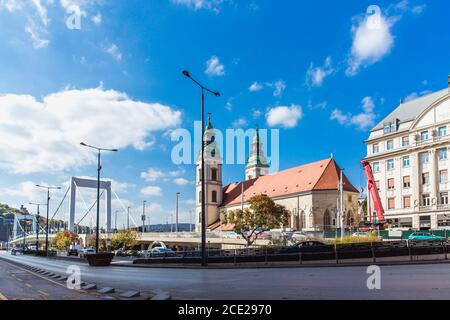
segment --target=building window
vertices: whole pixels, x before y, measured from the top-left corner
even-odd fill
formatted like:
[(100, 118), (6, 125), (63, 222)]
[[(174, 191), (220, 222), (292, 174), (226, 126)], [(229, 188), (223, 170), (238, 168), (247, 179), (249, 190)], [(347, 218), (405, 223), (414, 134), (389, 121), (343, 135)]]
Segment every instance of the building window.
[(404, 136), (406, 137), (402, 137), (402, 146), (405, 147), (409, 146), (410, 142), (409, 144), (409, 136)]
[(403, 208), (411, 208), (411, 197), (409, 196), (404, 196), (403, 199)]
[(398, 119), (394, 120), (396, 121), (385, 123), (384, 126), (384, 132), (385, 134), (393, 132), (396, 132), (398, 128)]
[(389, 159), (388, 161), (387, 159), (387, 170), (390, 171), (394, 170), (394, 161), (393, 159)]
[(447, 135), (447, 127), (445, 126), (441, 126), (443, 127), (439, 127), (438, 130), (438, 135), (439, 137), (443, 137)]
[(214, 203), (217, 203), (217, 191), (212, 191), (212, 196), (211, 194), (212, 198), (212, 202)]
[(306, 228), (306, 216), (305, 211), (302, 211), (301, 214), (301, 229)]
[(424, 185), (428, 185), (430, 182), (430, 177), (429, 173), (423, 173), (422, 176), (422, 184)]
[(380, 190), (380, 186), (379, 181), (375, 181), (375, 185), (377, 189), (378, 192)]
[(403, 188), (410, 188), (411, 186), (410, 180), (410, 176), (404, 176), (403, 179)]
[(438, 150), (438, 159), (442, 161), (442, 160), (446, 160), (448, 159), (448, 155), (447, 148), (443, 148)]
[(424, 131), (420, 133), (421, 141), (425, 141), (428, 140), (429, 136), (428, 135), (428, 131)]
[(199, 181), (202, 181), (202, 170), (200, 169), (199, 168), (198, 173)]
[(390, 210), (395, 209), (395, 198), (389, 198), (388, 201), (388, 209)]
[(331, 218), (330, 214), (328, 210), (326, 210), (324, 214), (323, 221), (323, 229), (326, 231), (331, 229)]
[(449, 192), (442, 192), (444, 193), (440, 193), (440, 204), (447, 205), (449, 204), (448, 193)]
[(217, 168), (212, 168), (211, 171), (211, 180), (213, 181), (217, 181)]
[(428, 194), (423, 194), (422, 197), (422, 206), (430, 206), (431, 202), (430, 199), (430, 195)]
[(439, 171), (439, 183), (447, 183), (448, 181), (448, 170), (443, 170)]
[(404, 158), (403, 156), (403, 166), (404, 168), (409, 167), (410, 167), (410, 158), (409, 156), (405, 156)]
[(389, 179), (388, 180), (388, 190), (395, 190), (395, 182), (393, 178)]
[(372, 147), (372, 151), (374, 154), (379, 152), (379, 144), (373, 144)]
[(420, 154), (420, 163), (423, 164), (428, 164), (429, 162), (429, 154), (428, 152), (424, 152)]
[(389, 140), (388, 142), (387, 140), (386, 146), (387, 150), (393, 150), (394, 148), (394, 144), (393, 140)]
[(374, 162), (373, 165), (373, 172), (376, 173), (380, 172), (379, 163), (380, 162)]
[(199, 195), (199, 202), (201, 205), (202, 201), (202, 193), (200, 190)]

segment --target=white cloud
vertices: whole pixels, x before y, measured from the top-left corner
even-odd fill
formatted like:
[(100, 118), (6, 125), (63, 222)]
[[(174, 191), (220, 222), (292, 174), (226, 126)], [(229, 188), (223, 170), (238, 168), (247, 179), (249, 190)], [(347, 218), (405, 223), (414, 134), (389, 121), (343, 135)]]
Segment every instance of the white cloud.
[(131, 100), (125, 93), (99, 88), (80, 90), (68, 90), (55, 93), (46, 96), (40, 102), (34, 96), (10, 94), (0, 95), (0, 153), (0, 168), (9, 169), (16, 173), (25, 173), (53, 171), (60, 171), (76, 167), (80, 167), (95, 162), (95, 157), (92, 151), (79, 145), (81, 141), (95, 145), (99, 145), (107, 147), (124, 148), (131, 146), (136, 147), (144, 143), (152, 132), (161, 131), (178, 125), (181, 121), (181, 112), (176, 111), (169, 107), (158, 103), (148, 103)]
[(174, 183), (179, 186), (184, 186), (189, 184), (190, 182), (190, 181), (184, 178), (176, 178), (175, 180), (174, 178)]
[(259, 110), (257, 109), (253, 109), (255, 110), (252, 110), (252, 117), (255, 119), (259, 118), (262, 114), (263, 113)]
[(91, 18), (92, 22), (96, 25), (98, 26), (101, 25), (102, 21), (102, 15), (99, 13), (96, 14), (96, 15)]
[(161, 178), (165, 177), (165, 173), (160, 170), (152, 168), (151, 168), (146, 171), (141, 173), (141, 178), (142, 178), (146, 181), (150, 182), (154, 182)]
[(248, 124), (247, 120), (244, 118), (238, 118), (240, 119), (236, 119), (233, 123), (232, 126), (236, 128), (243, 127), (247, 126)]
[(338, 121), (341, 125), (353, 125), (357, 126), (361, 130), (365, 130), (369, 128), (374, 126), (376, 117), (376, 115), (374, 112), (375, 106), (372, 98), (368, 96), (361, 101), (362, 105), (363, 112), (355, 115), (351, 114), (352, 113), (345, 114), (339, 109), (337, 108), (333, 110), (329, 119)]
[(394, 44), (394, 37), (391, 29), (395, 21), (387, 17), (380, 13), (379, 18), (375, 15), (354, 18), (355, 23), (352, 26), (353, 42), (349, 58), (348, 59), (348, 66), (346, 72), (347, 76), (353, 76), (357, 74), (361, 68), (371, 65), (379, 61), (390, 52)]
[(420, 92), (419, 93), (415, 92), (410, 93), (409, 95), (404, 98), (404, 102), (407, 102), (418, 98), (424, 95), (431, 93), (431, 91), (429, 90), (425, 90)]
[(275, 87), (273, 94), (276, 98), (277, 97), (281, 96), (285, 89), (286, 89), (286, 85), (284, 81), (282, 80), (277, 80), (273, 85), (274, 89)]
[(117, 45), (113, 43), (107, 49), (106, 47), (106, 52), (112, 56), (112, 57), (118, 61), (121, 61), (123, 57), (123, 56), (119, 49)]
[(221, 5), (227, 0), (172, 0), (173, 3), (179, 5), (183, 5), (195, 10), (205, 9), (210, 10), (216, 13), (220, 12)]
[(33, 47), (36, 49), (42, 48), (48, 46), (48, 45), (50, 41), (47, 39), (43, 39), (41, 35), (42, 32), (40, 27), (39, 27), (31, 20), (29, 20), (29, 24), (25, 27), (25, 31), (29, 34), (33, 44)]
[(227, 103), (226, 101), (225, 108), (229, 111), (231, 111), (233, 108), (233, 102), (234, 98), (228, 98)]
[(310, 87), (318, 87), (322, 86), (324, 80), (327, 76), (331, 75), (334, 71), (333, 67), (332, 66), (332, 62), (331, 57), (327, 57), (324, 62), (323, 66), (319, 67), (315, 67), (313, 63), (311, 63), (306, 75), (306, 84)]
[(162, 190), (160, 187), (156, 186), (148, 186), (141, 189), (141, 194), (148, 196), (162, 196)]
[(209, 76), (223, 76), (225, 73), (225, 68), (223, 64), (221, 64), (219, 59), (217, 56), (213, 55), (206, 63), (206, 68), (205, 73)]
[(272, 127), (277, 126), (281, 126), (285, 128), (292, 128), (296, 126), (298, 122), (303, 116), (302, 107), (299, 105), (294, 105), (294, 104), (289, 107), (287, 106), (279, 106), (271, 109), (266, 113), (267, 124)]
[(257, 82), (255, 82), (249, 87), (249, 91), (251, 92), (255, 92), (259, 91), (263, 89), (263, 85)]

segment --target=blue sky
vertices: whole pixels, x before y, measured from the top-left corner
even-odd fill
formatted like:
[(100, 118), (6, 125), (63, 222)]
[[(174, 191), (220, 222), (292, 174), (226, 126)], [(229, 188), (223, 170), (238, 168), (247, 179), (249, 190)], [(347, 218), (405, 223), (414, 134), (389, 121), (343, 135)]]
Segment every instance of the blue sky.
[[(358, 161), (365, 156), (364, 142), (372, 125), (379, 121), (398, 105), (400, 98), (407, 99), (446, 87), (449, 69), (450, 31), (447, 23), (450, 6), (446, 0), (427, 1), (325, 1), (213, 0), (133, 0), (123, 1), (101, 0), (0, 0), (0, 133), (0, 201), (15, 205), (45, 200), (44, 194), (32, 186), (37, 182), (66, 186), (70, 176), (95, 176), (95, 156), (77, 145), (81, 141), (120, 149), (120, 153), (104, 156), (102, 176), (114, 180), (113, 187), (124, 205), (132, 207), (133, 217), (138, 223), (142, 200), (147, 199), (151, 223), (165, 223), (175, 208), (175, 192), (181, 191), (181, 220), (186, 222), (193, 207), (195, 171), (192, 165), (174, 165), (170, 156), (175, 143), (170, 138), (171, 131), (179, 127), (192, 131), (194, 121), (199, 119), (199, 92), (180, 73), (184, 69), (223, 95), (219, 98), (207, 97), (206, 108), (212, 115), (214, 126), (222, 130), (235, 127), (250, 128), (255, 127), (280, 129), (280, 170), (325, 158), (332, 153), (356, 187), (365, 182)], [(242, 165), (225, 165), (224, 183), (241, 180), (244, 170)], [(119, 210), (119, 227), (125, 222), (123, 206), (115, 199), (114, 210)], [(80, 17), (80, 29), (68, 28), (67, 19)], [(371, 4), (380, 7), (380, 16), (366, 13)], [(91, 191), (82, 190), (87, 203), (95, 197)], [(62, 192), (54, 196), (53, 206), (57, 205)], [(77, 214), (82, 215), (84, 208), (81, 203)]]

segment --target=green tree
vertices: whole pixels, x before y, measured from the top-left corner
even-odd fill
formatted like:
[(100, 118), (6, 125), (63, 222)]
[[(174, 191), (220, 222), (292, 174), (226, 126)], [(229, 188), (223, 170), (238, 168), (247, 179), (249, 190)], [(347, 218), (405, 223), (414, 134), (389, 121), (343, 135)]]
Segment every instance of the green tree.
[(289, 218), (289, 211), (284, 206), (276, 204), (273, 200), (266, 195), (258, 195), (249, 199), (250, 207), (243, 210), (239, 209), (227, 213), (224, 219), (224, 223), (229, 224), (234, 224), (234, 231), (242, 236), (247, 241), (247, 246), (251, 246), (257, 238), (258, 234), (271, 229), (280, 227), (288, 224)]
[(367, 198), (365, 198), (362, 203), (361, 208), (363, 217), (363, 221), (367, 221), (368, 213), (367, 208), (368, 210), (367, 202)]
[(112, 249), (117, 249), (122, 248), (127, 249), (131, 248), (137, 244), (138, 233), (134, 231), (129, 231), (125, 230), (117, 233), (113, 235), (111, 242), (111, 245)]
[(67, 250), (69, 246), (75, 244), (75, 242), (79, 242), (79, 236), (75, 233), (72, 232), (68, 230), (64, 230), (57, 233), (53, 241), (53, 245), (57, 248), (61, 250)]

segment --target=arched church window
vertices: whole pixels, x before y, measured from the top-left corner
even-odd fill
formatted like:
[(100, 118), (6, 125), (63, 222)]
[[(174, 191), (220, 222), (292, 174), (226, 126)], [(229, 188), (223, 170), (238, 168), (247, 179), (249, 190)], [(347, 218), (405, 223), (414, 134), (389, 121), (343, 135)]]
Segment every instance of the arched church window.
[(211, 180), (213, 181), (217, 181), (217, 168), (211, 168)]
[(327, 231), (331, 229), (331, 216), (328, 210), (329, 209), (327, 209), (324, 214), (323, 219), (323, 228), (326, 232)]

